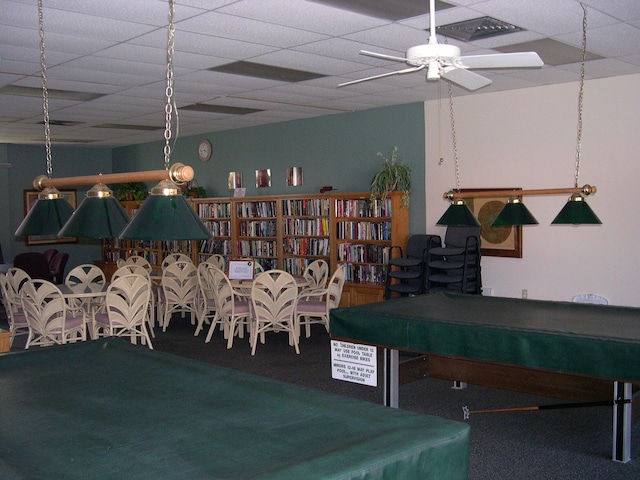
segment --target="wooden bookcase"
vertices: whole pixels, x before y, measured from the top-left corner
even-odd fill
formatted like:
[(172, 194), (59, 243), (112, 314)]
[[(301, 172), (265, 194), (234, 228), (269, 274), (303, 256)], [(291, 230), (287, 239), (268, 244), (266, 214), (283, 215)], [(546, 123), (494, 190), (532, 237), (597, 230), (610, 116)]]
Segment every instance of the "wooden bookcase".
[[(340, 193), (246, 197), (202, 198), (188, 200), (215, 237), (210, 241), (164, 242), (121, 241), (114, 239), (103, 241), (103, 257), (101, 262), (97, 262), (109, 277), (115, 269), (115, 261), (133, 255), (143, 256), (158, 270), (166, 254), (176, 252), (187, 253), (197, 265), (213, 254), (220, 254), (228, 258), (252, 257), (266, 268), (279, 268), (299, 276), (308, 264), (318, 258), (328, 260), (332, 274), (338, 264), (345, 263), (347, 267), (347, 279), (342, 296), (341, 307), (383, 301), (385, 268), (392, 244), (406, 248), (409, 227), (408, 209), (401, 208), (401, 193), (392, 193), (386, 201), (378, 200), (371, 204), (368, 192)], [(122, 202), (126, 210), (132, 216), (139, 207), (141, 202)]]

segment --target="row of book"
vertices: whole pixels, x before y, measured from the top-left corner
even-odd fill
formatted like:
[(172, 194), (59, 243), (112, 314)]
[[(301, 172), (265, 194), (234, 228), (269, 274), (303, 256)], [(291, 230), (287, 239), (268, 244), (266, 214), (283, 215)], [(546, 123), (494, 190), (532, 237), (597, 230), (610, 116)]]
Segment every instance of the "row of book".
[(345, 221), (337, 223), (337, 239), (362, 240), (391, 240), (391, 229), (392, 225), (390, 221), (376, 222), (364, 222)]
[(203, 222), (209, 231), (215, 236), (220, 237), (220, 236), (227, 237), (231, 235), (231, 223), (228, 221), (205, 221)]
[(276, 201), (262, 201), (260, 202), (241, 202), (236, 204), (236, 213), (239, 218), (260, 218), (277, 217), (277, 206)]
[(272, 220), (270, 221), (259, 221), (241, 222), (239, 225), (239, 235), (242, 236), (265, 237), (275, 237), (277, 234), (277, 222)]
[(200, 218), (231, 218), (231, 202), (226, 202), (224, 203), (202, 203), (198, 204), (198, 214)]
[(367, 199), (335, 199), (335, 213), (336, 217), (358, 217), (362, 218), (373, 217), (391, 217), (392, 213), (392, 204), (391, 199), (388, 198), (384, 200), (378, 199), (373, 200)]
[(283, 215), (288, 216), (328, 216), (330, 209), (330, 203), (328, 198), (315, 198), (311, 199), (282, 199)]
[(277, 254), (276, 245), (276, 241), (250, 240), (239, 240), (237, 243), (237, 254), (241, 257), (275, 257)]
[(284, 262), (283, 269), (289, 273), (295, 276), (302, 276), (306, 268), (314, 259), (308, 259), (288, 257), (284, 259), (283, 264)]
[(346, 270), (345, 281), (347, 282), (365, 284), (384, 284), (384, 280), (385, 268), (380, 265), (374, 265), (352, 264), (346, 263)]
[(311, 238), (303, 237), (301, 238), (287, 238), (284, 242), (284, 254), (319, 256), (329, 256), (329, 238)]
[(199, 250), (200, 253), (214, 254), (231, 255), (231, 240), (209, 239), (200, 241)]
[(386, 265), (388, 263), (390, 255), (391, 247), (376, 245), (367, 245), (342, 243), (337, 245), (338, 261), (343, 262), (366, 263), (378, 263)]
[(284, 224), (284, 235), (298, 235), (321, 236), (329, 236), (329, 220), (325, 218), (305, 219), (295, 218), (286, 218)]

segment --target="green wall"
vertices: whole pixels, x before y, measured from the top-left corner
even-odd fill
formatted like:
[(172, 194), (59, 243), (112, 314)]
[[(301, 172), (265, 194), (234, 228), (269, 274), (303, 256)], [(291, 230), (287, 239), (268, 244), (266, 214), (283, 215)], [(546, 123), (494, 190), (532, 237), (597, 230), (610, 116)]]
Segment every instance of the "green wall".
[[(400, 160), (411, 164), (413, 172), (412, 199), (410, 209), (411, 233), (425, 233), (424, 155), (424, 109), (422, 103), (410, 104), (280, 123), (250, 128), (231, 130), (178, 139), (172, 148), (171, 163), (181, 162), (194, 167), (198, 184), (206, 188), (207, 196), (229, 196), (233, 194), (227, 187), (228, 172), (241, 170), (247, 195), (318, 193), (322, 186), (330, 185), (342, 192), (357, 191), (368, 191), (371, 179), (382, 163), (376, 152), (389, 155), (394, 146), (398, 146)], [(148, 144), (118, 148), (113, 151), (113, 172), (164, 168), (163, 142), (159, 141)], [(285, 183), (285, 169), (292, 166), (301, 166), (304, 170), (304, 185), (300, 187), (287, 187)], [(203, 137), (211, 140), (214, 152), (210, 162), (202, 163), (197, 159), (197, 143)], [(271, 169), (272, 187), (259, 189), (255, 188), (255, 169)]]
[[(395, 145), (399, 150), (399, 159), (412, 165), (413, 183), (410, 211), (410, 229), (412, 233), (425, 233), (425, 152), (423, 103), (415, 103), (344, 114), (340, 114), (249, 128), (231, 130), (178, 139), (172, 146), (171, 163), (181, 162), (194, 167), (198, 184), (206, 188), (207, 196), (228, 196), (233, 193), (227, 187), (228, 171), (241, 171), (247, 195), (318, 193), (322, 186), (331, 185), (340, 192), (368, 191), (371, 179), (382, 163), (376, 152), (388, 155)], [(23, 218), (23, 190), (32, 188), (31, 183), (36, 176), (46, 173), (44, 146), (2, 144), (0, 148), (0, 239), (7, 262), (18, 253), (32, 250), (43, 251), (50, 246), (26, 246), (23, 239), (15, 239), (13, 234)], [(159, 134), (159, 142), (118, 148), (52, 147), (53, 178), (104, 173), (162, 169), (164, 165), (164, 142)], [(77, 244), (57, 244), (56, 248), (71, 253), (70, 267), (100, 258), (100, 241), (82, 240)], [(304, 186), (288, 188), (285, 183), (285, 168), (300, 165), (304, 170)], [(214, 153), (210, 162), (202, 163), (197, 158), (197, 144), (200, 138), (209, 138), (213, 145)], [(255, 189), (255, 169), (271, 169), (272, 187)], [(78, 188), (78, 204), (90, 186)]]

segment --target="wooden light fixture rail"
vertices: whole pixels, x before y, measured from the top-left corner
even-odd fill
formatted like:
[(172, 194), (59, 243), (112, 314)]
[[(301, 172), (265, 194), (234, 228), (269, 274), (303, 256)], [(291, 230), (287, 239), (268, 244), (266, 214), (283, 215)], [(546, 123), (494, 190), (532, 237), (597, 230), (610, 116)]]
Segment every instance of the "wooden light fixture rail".
[(514, 196), (550, 195), (563, 194), (582, 194), (586, 196), (597, 193), (596, 187), (588, 184), (581, 187), (545, 189), (539, 189), (519, 190), (515, 189), (511, 191), (507, 190), (485, 190), (467, 191), (463, 192), (459, 191), (451, 190), (443, 194), (443, 198), (451, 201), (459, 199), (472, 198), (484, 198)]
[(80, 185), (91, 185), (99, 183), (107, 184), (131, 182), (139, 182), (170, 180), (178, 184), (190, 181), (194, 178), (194, 171), (192, 167), (177, 162), (168, 169), (160, 170), (136, 172), (118, 173), (93, 175), (59, 178), (49, 178), (45, 175), (34, 178), (33, 185), (35, 189), (42, 190), (47, 187), (77, 186)]

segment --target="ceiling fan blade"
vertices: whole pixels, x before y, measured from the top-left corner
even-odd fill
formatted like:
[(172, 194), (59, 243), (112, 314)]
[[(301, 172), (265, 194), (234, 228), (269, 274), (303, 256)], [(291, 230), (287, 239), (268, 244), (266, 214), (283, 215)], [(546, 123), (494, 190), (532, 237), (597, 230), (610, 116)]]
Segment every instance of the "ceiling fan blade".
[(362, 50), (361, 49), (360, 54), (377, 58), (387, 60), (397, 61), (401, 62), (405, 62), (408, 60), (405, 58), (388, 55)]
[(387, 73), (373, 76), (347, 82), (339, 84), (338, 87), (341, 87), (355, 84), (371, 80), (376, 79), (382, 78), (394, 75), (409, 73), (418, 71), (423, 69), (427, 66), (423, 65), (413, 67)]
[(515, 53), (508, 53), (470, 56), (465, 56), (461, 57), (462, 64), (467, 67), (475, 69), (490, 68), (519, 68), (542, 67), (544, 63), (536, 52), (517, 52)]
[(482, 88), (492, 83), (491, 80), (468, 70), (461, 68), (455, 68), (441, 74), (441, 77), (466, 89), (472, 91)]

